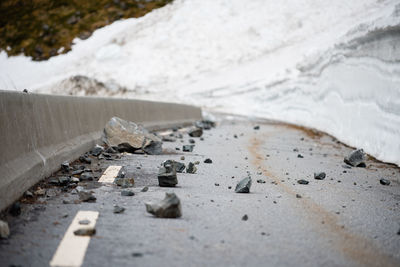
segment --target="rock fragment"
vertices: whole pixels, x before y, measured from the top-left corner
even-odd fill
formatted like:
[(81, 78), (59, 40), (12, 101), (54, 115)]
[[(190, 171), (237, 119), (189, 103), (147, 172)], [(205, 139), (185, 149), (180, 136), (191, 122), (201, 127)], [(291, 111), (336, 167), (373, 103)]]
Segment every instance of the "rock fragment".
[(309, 181), (302, 179), (301, 179), (296, 182), (299, 184), (305, 185), (309, 184)]
[(101, 146), (97, 144), (96, 144), (94, 148), (92, 148), (92, 151), (91, 149), (90, 154), (96, 157), (100, 155), (103, 151), (104, 153), (104, 148)]
[(304, 156), (300, 154), (298, 154), (297, 157), (300, 158), (304, 158)]
[(259, 130), (261, 128), (259, 127), (261, 126), (257, 125), (252, 128), (255, 130)]
[(191, 128), (188, 132), (189, 136), (194, 137), (201, 137), (203, 133), (203, 129), (201, 128), (193, 127), (195, 128)]
[(84, 191), (80, 191), (78, 192), (79, 198), (80, 200), (84, 202), (94, 202), (96, 201), (96, 197), (90, 192)]
[(91, 158), (90, 158), (86, 155), (82, 155), (84, 156), (80, 156), (79, 159), (80, 162), (88, 164), (91, 164), (92, 161)]
[(126, 210), (125, 209), (124, 207), (121, 207), (117, 205), (115, 207), (114, 205), (113, 213), (117, 214), (122, 213)]
[(93, 174), (90, 172), (83, 172), (80, 176), (80, 181), (92, 181), (93, 179)]
[(183, 152), (193, 152), (194, 145), (183, 145), (183, 147), (182, 148)]
[(204, 160), (204, 163), (211, 164), (212, 162), (213, 161), (209, 158), (208, 158)]
[(166, 195), (164, 199), (158, 203), (154, 204), (150, 203), (145, 204), (147, 212), (152, 214), (157, 217), (162, 218), (178, 218), (182, 216), (182, 213), (180, 200), (176, 195), (175, 193), (166, 193)]
[(84, 227), (86, 228), (81, 228), (74, 231), (74, 235), (81, 236), (92, 236), (96, 233), (96, 229), (93, 227)]
[(135, 182), (134, 178), (130, 177), (117, 177), (116, 179), (115, 177), (114, 183), (124, 188), (133, 187)]
[(9, 227), (7, 222), (0, 220), (0, 239), (5, 239), (9, 237), (10, 233)]
[(344, 158), (344, 161), (345, 163), (354, 167), (366, 167), (366, 162), (365, 164), (366, 159), (366, 155), (363, 149), (358, 149), (353, 151), (348, 155), (348, 156)]
[(179, 162), (172, 160), (165, 160), (167, 161), (163, 162), (163, 166), (166, 167), (167, 165), (171, 165), (175, 170), (176, 172), (181, 173), (185, 170), (186, 167), (184, 163)]
[(159, 171), (158, 176), (159, 186), (164, 187), (175, 187), (176, 184), (178, 184), (177, 176), (176, 175), (176, 171), (173, 165), (172, 164), (170, 165), (165, 165), (165, 167), (161, 167)]
[(167, 136), (163, 136), (162, 139), (163, 142), (175, 142), (176, 140), (176, 138), (175, 137)]
[(248, 220), (248, 216), (246, 213), (242, 218), (243, 221), (247, 221)]
[(61, 165), (61, 170), (64, 172), (69, 172), (70, 168), (70, 166), (68, 162), (63, 162)]
[(186, 170), (186, 173), (190, 173), (192, 174), (196, 173), (197, 169), (197, 168), (194, 163), (191, 162), (190, 161)]
[(296, 198), (301, 198), (303, 197), (299, 194), (296, 194)]
[(380, 184), (383, 185), (388, 186), (386, 185), (390, 185), (390, 180), (389, 180), (382, 178), (380, 180)]
[(122, 190), (121, 192), (121, 196), (134, 196), (135, 194), (133, 191), (129, 190)]
[(235, 192), (238, 193), (249, 193), (250, 191), (251, 186), (252, 182), (251, 177), (247, 177), (238, 182), (238, 183), (235, 189)]
[(18, 202), (13, 203), (10, 208), (9, 211), (9, 213), (13, 216), (19, 216), (21, 213), (21, 207), (20, 202), (16, 201)]
[(146, 192), (150, 189), (148, 188), (150, 187), (146, 186), (142, 188), (141, 192)]
[(325, 179), (326, 177), (326, 173), (324, 172), (316, 172), (318, 173), (314, 173), (314, 179), (321, 180)]

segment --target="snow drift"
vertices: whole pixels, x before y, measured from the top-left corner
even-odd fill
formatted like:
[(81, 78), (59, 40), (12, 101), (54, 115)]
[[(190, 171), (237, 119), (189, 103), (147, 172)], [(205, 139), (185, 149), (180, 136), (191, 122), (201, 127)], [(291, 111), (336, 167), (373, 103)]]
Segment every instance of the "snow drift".
[(324, 0), (286, 0), (278, 1), (256, 0), (251, 1), (233, 0), (176, 0), (173, 4), (157, 10), (141, 18), (119, 21), (97, 31), (86, 41), (77, 40), (72, 52), (53, 58), (46, 62), (34, 62), (23, 56), (8, 58), (3, 51), (0, 55), (0, 88), (11, 90), (21, 90), (27, 88), (41, 92), (83, 95), (95, 94), (192, 103), (208, 109), (281, 120), (316, 128), (328, 132), (349, 145), (360, 147), (379, 159), (400, 164), (400, 4), (392, 0), (339, 0), (329, 3)]

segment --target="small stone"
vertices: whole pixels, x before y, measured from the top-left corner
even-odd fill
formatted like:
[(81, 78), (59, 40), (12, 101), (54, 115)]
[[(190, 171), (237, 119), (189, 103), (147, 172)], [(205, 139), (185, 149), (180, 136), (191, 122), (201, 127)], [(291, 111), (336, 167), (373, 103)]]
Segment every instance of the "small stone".
[(102, 146), (95, 144), (97, 145), (93, 148), (92, 149), (90, 152), (90, 154), (96, 157), (100, 155), (103, 151), (104, 153), (104, 148)]
[(300, 154), (298, 154), (297, 157), (299, 158), (303, 158), (305, 157)]
[(232, 187), (233, 186), (228, 186), (228, 189), (231, 189)]
[(28, 190), (28, 192), (27, 190), (24, 194), (24, 196), (28, 198), (32, 198), (33, 197), (33, 193)]
[(12, 204), (9, 210), (9, 213), (13, 216), (19, 216), (21, 213), (21, 207), (20, 202), (16, 202)]
[(166, 193), (166, 195), (164, 199), (158, 203), (156, 204), (147, 203), (145, 204), (146, 208), (146, 211), (152, 214), (157, 217), (164, 218), (177, 218), (182, 216), (181, 205), (180, 200), (176, 195), (175, 193)]
[(96, 201), (96, 197), (91, 193), (86, 191), (80, 191), (78, 192), (79, 196), (79, 199), (84, 202), (94, 202)]
[(266, 181), (261, 179), (259, 179), (258, 178), (257, 183), (261, 183), (262, 184), (266, 183)]
[(177, 139), (171, 136), (163, 136), (162, 139), (163, 142), (175, 142), (176, 140)]
[(40, 196), (44, 196), (46, 194), (46, 190), (39, 187), (34, 193), (35, 195)]
[(296, 198), (301, 198), (303, 197), (299, 194), (296, 194)]
[(96, 229), (93, 227), (84, 227), (86, 228), (81, 228), (74, 231), (74, 235), (81, 236), (92, 236), (96, 233)]
[(247, 177), (243, 179), (236, 185), (235, 192), (238, 193), (248, 193), (250, 192), (250, 188), (252, 183), (251, 177)]
[(78, 223), (81, 225), (89, 225), (90, 224), (90, 220), (86, 219), (82, 220), (81, 219)]
[(215, 183), (215, 186), (219, 186), (219, 183)]
[(192, 174), (196, 173), (197, 169), (197, 168), (194, 163), (191, 162), (190, 161), (186, 170), (186, 173), (190, 173)]
[(93, 174), (89, 172), (83, 172), (80, 176), (80, 181), (92, 181), (93, 179)]
[(129, 190), (122, 190), (121, 192), (121, 196), (134, 196), (135, 194), (133, 191)]
[(195, 144), (195, 140), (193, 139), (189, 139), (188, 141), (190, 142), (188, 143)]
[(192, 152), (194, 147), (194, 145), (184, 145), (182, 148), (183, 152)]
[(115, 184), (124, 188), (131, 187), (133, 187), (135, 182), (134, 179), (134, 178), (125, 177), (121, 178), (123, 177), (117, 177), (114, 181)]
[(60, 185), (64, 186), (69, 184), (71, 182), (71, 178), (67, 176), (63, 176), (58, 178), (59, 182), (59, 186)]
[(10, 233), (9, 227), (7, 222), (0, 220), (0, 239), (5, 239), (9, 237)]
[(185, 160), (185, 157), (184, 156), (180, 156), (182, 157), (179, 159), (184, 160)]
[(137, 252), (135, 252), (131, 254), (133, 255), (131, 256), (136, 257), (143, 257), (143, 253)]
[(390, 181), (386, 179), (382, 178), (380, 180), (380, 184), (383, 185), (388, 186), (386, 185), (390, 185)]
[(204, 141), (204, 138), (202, 137), (199, 138), (201, 139), (199, 140)]
[(324, 172), (317, 172), (319, 173), (314, 173), (314, 179), (321, 180), (325, 179), (326, 177), (326, 173)]
[(195, 137), (201, 137), (203, 133), (203, 129), (201, 128), (194, 128), (190, 129), (188, 133), (190, 135), (188, 136)]
[(125, 209), (124, 207), (121, 207), (117, 205), (118, 206), (114, 206), (113, 213), (117, 214), (122, 213), (126, 210)]
[(79, 159), (80, 162), (88, 164), (91, 164), (92, 161), (89, 157), (85, 155), (86, 156), (80, 156)]
[(146, 186), (142, 188), (141, 192), (146, 192), (150, 189), (148, 188), (150, 187)]
[(302, 179), (301, 179), (296, 182), (299, 184), (305, 185), (309, 184), (309, 181)]
[(71, 183), (79, 183), (80, 179), (75, 177), (72, 177), (71, 179)]
[(23, 93), (28, 93), (28, 90), (27, 89), (23, 89)]
[(70, 168), (70, 166), (68, 162), (63, 162), (61, 165), (61, 170), (64, 172), (69, 172)]
[(246, 213), (242, 218), (243, 221), (247, 221), (248, 220), (248, 216)]
[(170, 167), (162, 167), (160, 168), (158, 176), (159, 186), (164, 187), (175, 187), (176, 184), (178, 184), (178, 182), (175, 168), (171, 165), (167, 165)]
[(212, 162), (213, 161), (209, 158), (208, 158), (204, 160), (204, 163), (211, 164)]
[(179, 162), (172, 160), (168, 160), (164, 162), (163, 161), (163, 166), (166, 167), (168, 165), (172, 165), (172, 166), (175, 170), (176, 172), (181, 173), (185, 170), (186, 167), (184, 163)]
[(252, 128), (255, 130), (259, 130), (261, 128), (259, 127), (261, 126), (257, 125)]
[(345, 157), (344, 160), (345, 163), (354, 167), (366, 167), (365, 160), (366, 162), (366, 155), (363, 149), (357, 149), (350, 153), (349, 156)]
[(236, 138), (238, 138), (237, 134), (234, 134), (234, 138), (238, 139)]
[(67, 200), (63, 200), (62, 203), (65, 204), (71, 204), (71, 202)]

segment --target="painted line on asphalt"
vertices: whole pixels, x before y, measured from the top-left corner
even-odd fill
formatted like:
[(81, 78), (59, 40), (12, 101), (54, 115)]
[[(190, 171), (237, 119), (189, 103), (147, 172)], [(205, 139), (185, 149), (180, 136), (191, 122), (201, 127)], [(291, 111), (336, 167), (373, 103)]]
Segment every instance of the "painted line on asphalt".
[[(90, 241), (90, 236), (77, 236), (73, 233), (78, 229), (85, 228), (90, 228), (95, 227), (99, 212), (95, 211), (79, 211), (76, 215), (66, 232), (50, 262), (50, 266), (55, 267), (55, 266), (60, 267), (68, 266), (71, 267), (78, 267), (82, 265), (86, 252), (88, 246)], [(86, 225), (80, 225), (78, 222), (82, 220), (88, 220), (91, 222)]]
[(100, 176), (99, 182), (104, 183), (113, 183), (115, 179), (118, 175), (119, 171), (121, 170), (122, 166), (109, 166), (105, 171), (101, 177)]

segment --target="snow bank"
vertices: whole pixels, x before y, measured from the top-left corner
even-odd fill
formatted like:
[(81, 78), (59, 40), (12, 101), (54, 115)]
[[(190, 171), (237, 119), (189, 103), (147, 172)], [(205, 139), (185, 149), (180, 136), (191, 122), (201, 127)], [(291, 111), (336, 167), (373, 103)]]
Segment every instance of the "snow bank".
[[(249, 1), (235, 0), (176, 0), (173, 4), (154, 11), (142, 18), (120, 21), (96, 31), (87, 41), (77, 40), (72, 52), (53, 58), (45, 62), (33, 62), (23, 56), (8, 58), (3, 51), (0, 55), (0, 88), (11, 90), (20, 90), (28, 88), (42, 92), (73, 94), (97, 94), (171, 101), (183, 101), (215, 110), (287, 121), (323, 130), (352, 146), (362, 147), (369, 153), (382, 160), (400, 164), (400, 5), (395, 0), (337, 0), (329, 3), (324, 0), (284, 0), (278, 1), (256, 0)], [(94, 81), (77, 75), (89, 76)], [(73, 76), (81, 77), (78, 82)]]

